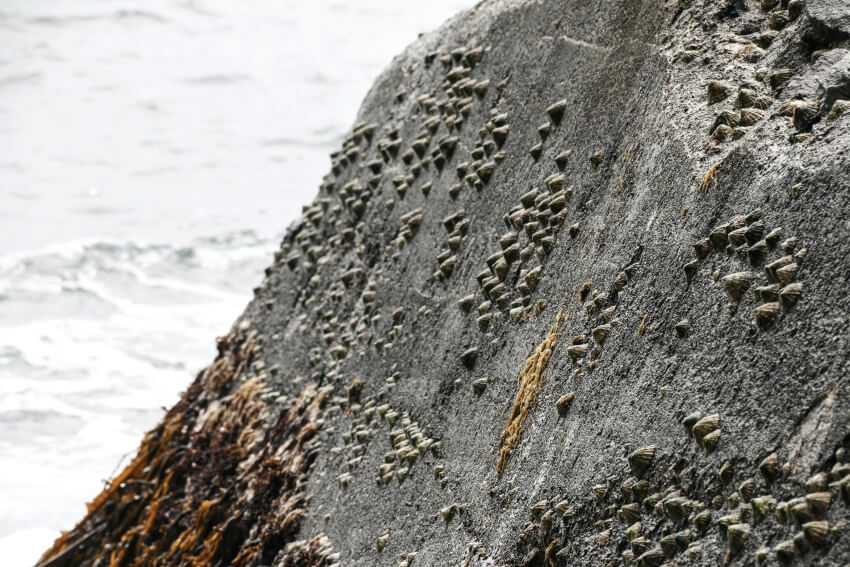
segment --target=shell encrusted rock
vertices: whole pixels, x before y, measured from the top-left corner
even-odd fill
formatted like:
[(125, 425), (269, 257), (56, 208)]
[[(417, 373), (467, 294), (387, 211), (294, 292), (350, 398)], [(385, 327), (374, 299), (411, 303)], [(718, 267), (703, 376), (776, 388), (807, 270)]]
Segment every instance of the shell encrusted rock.
[(591, 5), (577, 0), (487, 0), (418, 38), (379, 76), (331, 159), (314, 199), (287, 229), (247, 307), (178, 402), (142, 440), (138, 452), (43, 555), (38, 567), (194, 566), (279, 567), (486, 565), (658, 567), (662, 565), (845, 565), (850, 563), (850, 393), (847, 268), (850, 251), (850, 75), (850, 23), (841, 2), (805, 0), (747, 2), (599, 0)]

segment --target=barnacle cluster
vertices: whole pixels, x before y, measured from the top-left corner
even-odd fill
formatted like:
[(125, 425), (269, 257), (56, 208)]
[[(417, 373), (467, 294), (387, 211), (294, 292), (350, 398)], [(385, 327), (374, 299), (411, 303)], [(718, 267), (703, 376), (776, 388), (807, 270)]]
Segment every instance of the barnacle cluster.
[(773, 325), (781, 312), (791, 310), (798, 302), (803, 290), (803, 284), (797, 281), (798, 273), (807, 253), (806, 248), (801, 248), (796, 237), (784, 238), (782, 227), (769, 229), (765, 226), (761, 209), (756, 209), (745, 215), (738, 215), (716, 228), (693, 244), (695, 258), (683, 267), (686, 279), (689, 283), (695, 278), (701, 266), (710, 261), (713, 254), (723, 252), (729, 257), (733, 268), (725, 275), (717, 271), (714, 278), (722, 287), (729, 299), (729, 310), (734, 313), (751, 289), (755, 302), (753, 313), (754, 324), (761, 329), (768, 329)]
[[(707, 446), (713, 433), (719, 432), (720, 417), (715, 414), (703, 417), (697, 411), (682, 420), (685, 431), (707, 452), (691, 456), (649, 445), (631, 450), (626, 457), (628, 475), (625, 479), (615, 472), (590, 488), (585, 499), (560, 497), (539, 501), (529, 506), (530, 520), (516, 542), (525, 552), (524, 563), (530, 565), (543, 559), (546, 565), (563, 565), (569, 558), (590, 553), (608, 564), (641, 567), (658, 567), (681, 562), (692, 563), (704, 560), (704, 546), (719, 540), (726, 543), (726, 563), (739, 558), (747, 564), (765, 565), (771, 558), (786, 566), (796, 559), (814, 560), (845, 532), (847, 522), (830, 519), (847, 513), (831, 514), (836, 502), (850, 503), (850, 468), (843, 445), (837, 448), (831, 465), (802, 481), (794, 475), (790, 463), (780, 466), (776, 452), (766, 456), (756, 468), (759, 478), (748, 473), (746, 462), (726, 452), (729, 458), (719, 459)], [(587, 519), (596, 517), (591, 531)], [(804, 496), (792, 496), (802, 488)]]

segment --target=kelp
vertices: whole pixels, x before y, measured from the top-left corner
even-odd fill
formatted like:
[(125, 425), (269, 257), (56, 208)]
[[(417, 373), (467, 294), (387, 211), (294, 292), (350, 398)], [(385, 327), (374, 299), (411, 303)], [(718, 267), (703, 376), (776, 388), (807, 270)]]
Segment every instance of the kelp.
[[(88, 504), (86, 516), (71, 530), (62, 534), (42, 557), (37, 567), (103, 567), (255, 565), (286, 557), (288, 545), (294, 557), (312, 546), (296, 540), (310, 498), (303, 488), (317, 451), (316, 433), (324, 394), (306, 385), (296, 400), (287, 406), (268, 400), (266, 374), (253, 375), (250, 368), (258, 357), (254, 331), (237, 330), (219, 340), (217, 360), (199, 374), (175, 406), (167, 412), (159, 425), (146, 435), (134, 459)], [(296, 562), (291, 565), (323, 565), (308, 556), (310, 563)]]

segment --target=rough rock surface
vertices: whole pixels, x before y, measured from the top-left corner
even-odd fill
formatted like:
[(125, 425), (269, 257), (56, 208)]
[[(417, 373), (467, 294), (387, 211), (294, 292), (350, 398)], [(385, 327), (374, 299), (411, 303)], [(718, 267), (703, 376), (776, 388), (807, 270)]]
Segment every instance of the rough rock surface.
[(219, 345), (219, 356), (145, 440), (135, 461), (90, 505), (89, 515), (45, 554), (41, 566), (205, 565), (633, 565), (846, 565), (850, 559), (850, 343), (847, 332), (850, 315), (850, 58), (846, 0), (484, 1), (413, 44), (379, 77), (313, 203), (289, 230), (250, 306)]

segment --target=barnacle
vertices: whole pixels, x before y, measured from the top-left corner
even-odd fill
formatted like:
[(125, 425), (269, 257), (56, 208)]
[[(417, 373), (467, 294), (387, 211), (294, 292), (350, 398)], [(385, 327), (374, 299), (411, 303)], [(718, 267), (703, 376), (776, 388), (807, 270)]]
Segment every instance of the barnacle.
[(796, 554), (796, 547), (793, 540), (786, 540), (781, 542), (774, 547), (774, 550), (779, 561), (785, 564), (790, 563), (794, 558)]
[(440, 510), (440, 513), (443, 519), (446, 523), (450, 522), (458, 510), (457, 504), (452, 504), (445, 507)]
[(723, 249), (727, 244), (728, 239), (727, 234), (727, 226), (723, 225), (712, 230), (708, 238), (713, 246), (718, 249)]
[(473, 381), (472, 386), (475, 394), (480, 395), (484, 392), (488, 384), (489, 380), (486, 378), (481, 378)]
[(765, 113), (761, 110), (754, 108), (742, 108), (740, 112), (740, 119), (739, 124), (742, 126), (751, 126), (762, 120), (765, 116)]
[(739, 89), (736, 101), (736, 107), (743, 109), (750, 108), (756, 106), (756, 102), (759, 96), (756, 91), (750, 88), (743, 87)]
[(673, 557), (678, 550), (675, 534), (669, 534), (662, 537), (659, 541), (659, 545), (661, 549), (665, 556), (669, 558)]
[(774, 30), (780, 30), (784, 28), (791, 20), (789, 12), (786, 10), (779, 10), (770, 13), (768, 17), (769, 26)]
[(739, 301), (742, 297), (744, 293), (750, 286), (755, 278), (755, 275), (751, 272), (738, 272), (725, 276), (720, 280), (728, 296), (735, 302)]
[(639, 448), (629, 455), (628, 460), (633, 474), (638, 477), (642, 477), (651, 464), (655, 455), (656, 449), (654, 445)]
[(794, 262), (793, 256), (786, 255), (765, 266), (765, 273), (769, 281), (774, 282), (778, 282), (777, 271), (782, 268)]
[(711, 513), (709, 510), (705, 510), (694, 516), (693, 521), (694, 526), (703, 531), (709, 524), (711, 520)]
[(457, 262), (457, 256), (451, 256), (441, 263), (439, 269), (444, 277), (449, 277), (452, 273), (454, 269)]
[(776, 247), (781, 237), (782, 232), (782, 228), (778, 227), (770, 231), (764, 238), (765, 242), (771, 249)]
[(617, 276), (614, 281), (614, 288), (618, 291), (622, 291), (626, 286), (628, 282), (628, 278), (625, 272), (620, 272)]
[(577, 361), (583, 358), (587, 355), (589, 348), (588, 344), (578, 344), (569, 346), (567, 349), (567, 353), (573, 361)]
[(564, 182), (565, 177), (562, 173), (557, 173), (551, 175), (544, 180), (544, 183), (548, 190), (552, 193), (559, 191), (562, 187)]
[(744, 502), (749, 502), (753, 497), (755, 492), (756, 486), (756, 482), (752, 479), (747, 479), (739, 485), (738, 489), (738, 493), (741, 497)]
[(572, 150), (566, 150), (558, 154), (555, 158), (556, 165), (560, 171), (565, 168), (568, 161), (572, 153)]
[(768, 81), (772, 89), (776, 89), (784, 83), (793, 76), (793, 71), (787, 68), (783, 68), (775, 71), (768, 76)]
[[(632, 525), (639, 521), (641, 516), (640, 511), (640, 505), (633, 503), (625, 505), (618, 510), (618, 517), (622, 519), (627, 524)], [(638, 522), (637, 532), (639, 533), (640, 525)], [(627, 533), (627, 538), (629, 537)]]
[(718, 429), (720, 422), (720, 418), (719, 414), (713, 414), (700, 419), (692, 426), (692, 433), (697, 442), (701, 444), (703, 441), (706, 435)]
[(777, 302), (769, 302), (771, 303), (766, 303), (759, 306), (754, 310), (754, 319), (759, 328), (765, 329), (770, 327), (773, 323), (780, 310), (780, 304)]
[(647, 495), (649, 490), (649, 483), (646, 479), (641, 479), (636, 482), (632, 487), (632, 499), (637, 502), (643, 502)]
[(505, 125), (497, 128), (494, 128), (491, 132), (491, 136), (499, 148), (504, 144), (509, 133), (509, 126)]
[(785, 310), (791, 309), (798, 301), (802, 293), (803, 287), (803, 283), (796, 282), (787, 285), (779, 290), (778, 297), (780, 303)]
[(547, 107), (546, 112), (549, 116), (551, 120), (554, 124), (560, 124), (565, 111), (567, 105), (567, 101), (565, 98), (554, 103)]
[(747, 257), (751, 266), (757, 266), (763, 262), (767, 254), (768, 250), (767, 243), (763, 240), (762, 240), (750, 246), (747, 251)]
[(772, 453), (764, 458), (759, 465), (759, 470), (768, 482), (772, 482), (776, 480), (777, 474), (778, 456), (774, 453)]
[(664, 562), (665, 556), (661, 548), (659, 547), (642, 553), (637, 559), (638, 564), (644, 567), (660, 567)]
[(639, 536), (632, 539), (629, 543), (632, 550), (634, 554), (639, 555), (643, 554), (647, 551), (649, 546), (649, 542), (644, 536)]
[(695, 254), (699, 260), (705, 259), (711, 250), (711, 243), (709, 238), (704, 237), (699, 240), (693, 244)]
[(702, 444), (707, 454), (713, 452), (716, 447), (721, 435), (721, 429), (715, 429), (715, 430), (705, 435), (702, 440)]
[(694, 426), (701, 418), (701, 412), (696, 412), (686, 416), (682, 421), (682, 424), (686, 432), (690, 435), (692, 432)]
[(754, 498), (750, 501), (753, 514), (753, 523), (758, 524), (765, 518), (776, 508), (776, 499), (772, 496), (768, 495)]
[(720, 126), (734, 127), (739, 125), (740, 119), (740, 113), (727, 110), (722, 110), (717, 116), (711, 130), (714, 131)]
[(818, 115), (821, 103), (817, 100), (806, 100), (794, 105), (791, 113), (793, 126), (799, 131), (804, 132), (810, 130)]
[(569, 409), (571, 405), (574, 398), (574, 393), (570, 392), (562, 396), (558, 399), (556, 403), (556, 407), (557, 411), (560, 416), (565, 416)]
[(740, 524), (735, 524), (728, 527), (727, 532), (727, 540), (732, 550), (739, 551), (743, 549), (750, 534), (751, 529), (749, 524), (742, 523)]
[(593, 168), (597, 169), (601, 163), (604, 156), (604, 153), (602, 149), (598, 149), (589, 155), (589, 160)]
[(708, 105), (714, 104), (728, 97), (731, 92), (731, 87), (728, 83), (721, 81), (713, 80), (708, 83), (707, 92), (708, 90)]
[(611, 330), (611, 326), (609, 322), (596, 327), (592, 330), (592, 334), (595, 341), (600, 344), (604, 343), (609, 334)]
[(538, 266), (526, 274), (524, 279), (527, 286), (532, 291), (536, 288), (539, 281), (542, 273), (542, 269)]
[(817, 517), (821, 516), (827, 512), (831, 505), (831, 493), (827, 491), (822, 492), (813, 492), (806, 495), (805, 500), (810, 511)]
[(471, 348), (461, 353), (461, 360), (464, 366), (469, 369), (473, 368), (477, 359), (478, 353), (478, 348)]
[(803, 532), (807, 541), (814, 547), (820, 547), (825, 544), (829, 534), (829, 525), (827, 521), (813, 521), (811, 522), (807, 522), (802, 525)]
[(689, 282), (691, 282), (695, 276), (698, 270), (699, 266), (699, 260), (693, 260), (682, 266), (685, 273), (686, 279)]
[(827, 121), (833, 121), (838, 119), (842, 115), (846, 112), (850, 111), (850, 100), (839, 99), (834, 102), (832, 107), (826, 118)]

